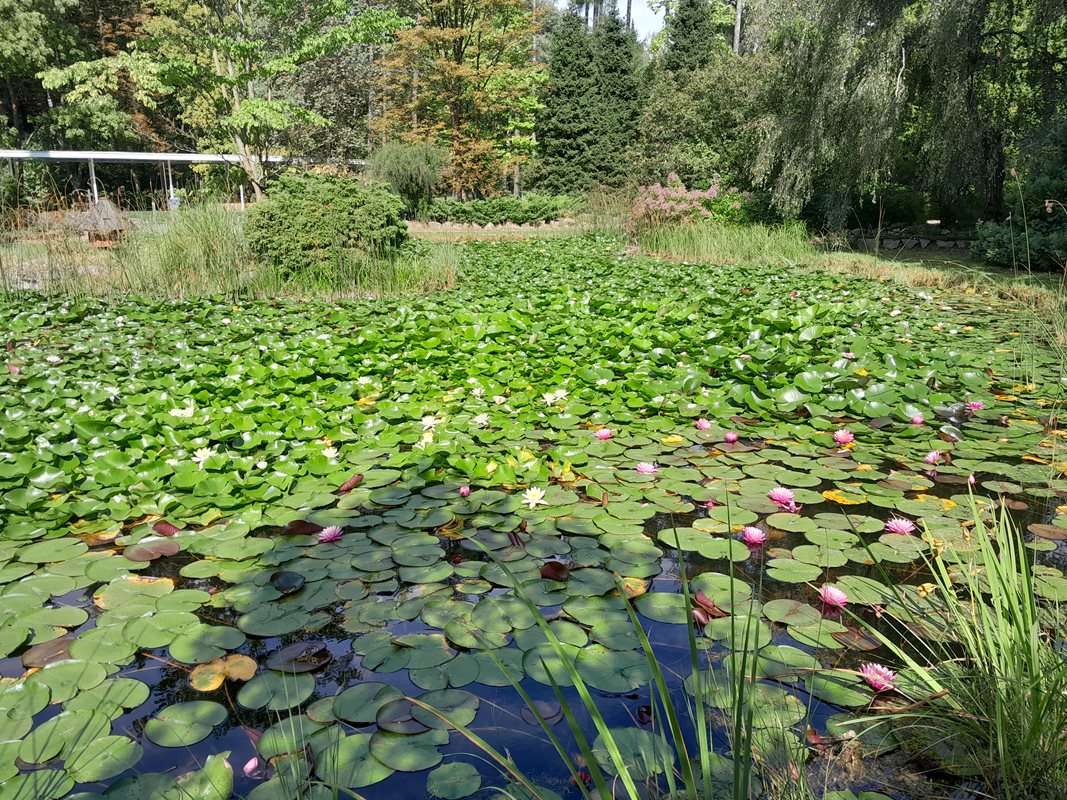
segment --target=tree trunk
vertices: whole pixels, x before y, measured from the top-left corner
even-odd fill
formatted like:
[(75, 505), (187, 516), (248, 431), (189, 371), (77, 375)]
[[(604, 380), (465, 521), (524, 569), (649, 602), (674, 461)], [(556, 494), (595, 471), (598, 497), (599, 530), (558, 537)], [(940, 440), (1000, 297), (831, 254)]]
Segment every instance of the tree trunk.
[(626, 26), (627, 30), (633, 30), (632, 19), (632, 0), (627, 0), (626, 9)]
[(994, 168), (988, 195), (987, 213), (992, 220), (999, 222), (1005, 218), (1005, 190), (1004, 186), (1006, 177), (1005, 151), (1002, 137), (998, 136), (993, 144)]
[(733, 42), (733, 52), (736, 56), (740, 54), (741, 44), (742, 21), (744, 0), (735, 0), (735, 16)]
[(8, 94), (11, 117), (11, 124), (19, 136), (22, 132), (22, 126), (21, 113), (16, 92), (11, 78), (7, 77), (5, 80)]
[(513, 171), (512, 182), (513, 196), (517, 198), (521, 196), (520, 173), (520, 166), (517, 160), (513, 166)]

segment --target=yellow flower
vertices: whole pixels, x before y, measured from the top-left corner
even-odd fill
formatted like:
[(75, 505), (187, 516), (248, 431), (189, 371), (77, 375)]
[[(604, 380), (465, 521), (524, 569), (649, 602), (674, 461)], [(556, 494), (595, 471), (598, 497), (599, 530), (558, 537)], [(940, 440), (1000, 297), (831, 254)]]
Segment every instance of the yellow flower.
[(931, 583), (925, 583), (918, 586), (919, 597), (924, 598), (936, 592), (937, 587)]

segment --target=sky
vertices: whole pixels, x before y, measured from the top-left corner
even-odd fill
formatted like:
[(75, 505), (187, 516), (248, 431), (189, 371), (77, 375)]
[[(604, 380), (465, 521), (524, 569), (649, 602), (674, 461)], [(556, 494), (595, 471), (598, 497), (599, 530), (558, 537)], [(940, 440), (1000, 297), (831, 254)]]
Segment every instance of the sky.
[[(646, 0), (633, 0), (631, 13), (632, 13), (634, 26), (639, 40), (645, 40), (653, 34), (661, 29), (663, 25), (663, 10), (654, 11), (650, 8)], [(569, 0), (556, 0), (557, 7), (564, 8), (569, 5)], [(625, 13), (625, 0), (617, 0), (621, 15)]]

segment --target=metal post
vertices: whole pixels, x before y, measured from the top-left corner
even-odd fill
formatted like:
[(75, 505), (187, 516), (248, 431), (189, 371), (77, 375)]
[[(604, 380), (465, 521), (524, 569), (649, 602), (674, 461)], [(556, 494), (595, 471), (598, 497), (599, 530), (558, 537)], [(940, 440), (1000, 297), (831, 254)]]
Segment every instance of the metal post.
[(175, 196), (173, 181), (172, 165), (170, 159), (166, 163), (168, 180), (169, 198), (173, 199)]
[(93, 159), (88, 159), (89, 171), (89, 177), (91, 185), (91, 191), (94, 204), (98, 203), (99, 198), (96, 180), (95, 168)]
[(246, 204), (245, 201), (245, 193), (243, 183), (239, 184), (240, 208), (244, 212)]

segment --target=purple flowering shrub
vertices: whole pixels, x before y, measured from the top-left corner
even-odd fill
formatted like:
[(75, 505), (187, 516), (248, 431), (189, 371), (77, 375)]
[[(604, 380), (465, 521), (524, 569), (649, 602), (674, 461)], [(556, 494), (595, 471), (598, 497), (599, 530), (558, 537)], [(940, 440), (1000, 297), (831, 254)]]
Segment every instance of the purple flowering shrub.
[(688, 189), (673, 171), (668, 177), (665, 185), (658, 183), (640, 187), (635, 196), (626, 225), (627, 232), (634, 234), (663, 226), (683, 225), (706, 221), (730, 223), (740, 223), (748, 220), (749, 195), (732, 188), (723, 188), (717, 175), (707, 190)]

